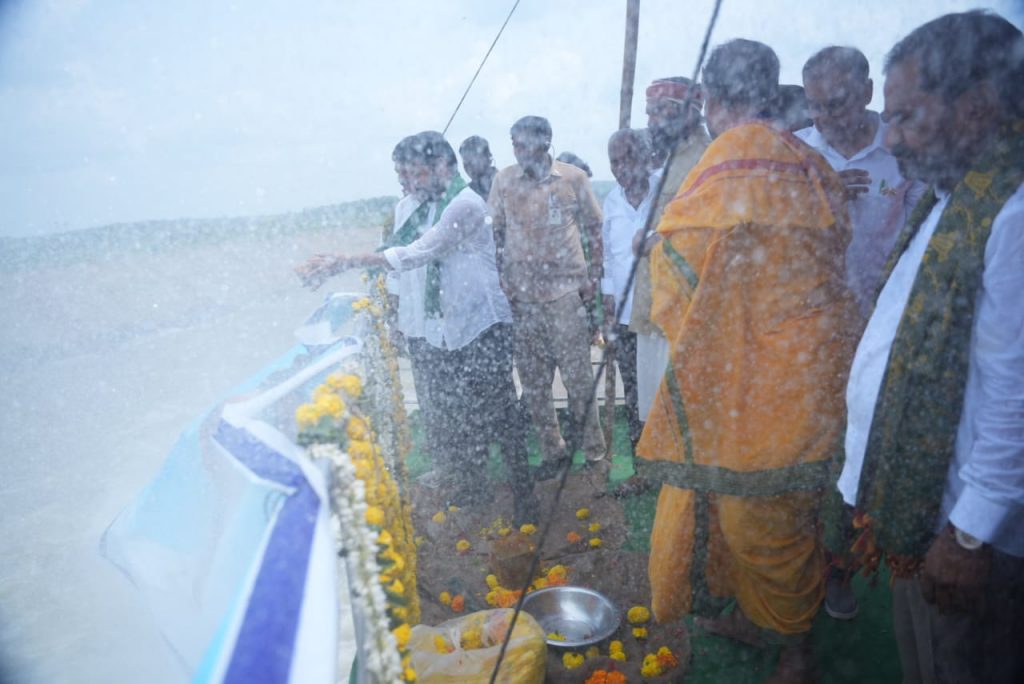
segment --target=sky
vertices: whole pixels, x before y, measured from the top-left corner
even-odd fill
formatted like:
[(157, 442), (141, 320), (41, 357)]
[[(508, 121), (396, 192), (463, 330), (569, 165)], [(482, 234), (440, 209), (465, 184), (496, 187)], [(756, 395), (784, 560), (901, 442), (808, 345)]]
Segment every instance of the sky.
[[(399, 193), (390, 157), (394, 144), (405, 135), (444, 126), (515, 0), (263, 0), (258, 2), (134, 0), (0, 0), (0, 236), (30, 236), (122, 222), (269, 214)], [(454, 146), (473, 133), (489, 138), (498, 167), (513, 163), (508, 133), (511, 122), (526, 114), (546, 115), (554, 128), (553, 151), (571, 150), (589, 162), (597, 179), (611, 179), (606, 156), (607, 137), (617, 128), (626, 0), (522, 0), (447, 134)], [(859, 0), (855, 2), (724, 0), (711, 45), (741, 36), (770, 44), (780, 56), (783, 83), (799, 83), (802, 63), (819, 48), (832, 44), (856, 45), (869, 57), (875, 82), (875, 108), (881, 109), (882, 61), (886, 50), (917, 25), (942, 14), (978, 6), (953, 0)], [(714, 0), (642, 0), (632, 125), (645, 126), (643, 88), (655, 77), (692, 74)], [(987, 5), (1020, 26), (1024, 23), (1023, 0), (996, 0)]]

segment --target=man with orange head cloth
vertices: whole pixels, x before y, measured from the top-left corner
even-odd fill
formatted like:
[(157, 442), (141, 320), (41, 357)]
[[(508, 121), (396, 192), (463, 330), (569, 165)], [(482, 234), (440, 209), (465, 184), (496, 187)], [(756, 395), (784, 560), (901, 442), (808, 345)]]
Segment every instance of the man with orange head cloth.
[(669, 363), (638, 446), (640, 474), (661, 484), (651, 544), (649, 568), (654, 616), (662, 623), (691, 612), (716, 617), (730, 598), (737, 600), (734, 612), (703, 622), (708, 631), (756, 644), (771, 640), (784, 645), (773, 681), (814, 681), (808, 635), (824, 591), (824, 555), (817, 531), (818, 511), (832, 459), (841, 444), (843, 421), (842, 393), (857, 326), (855, 303), (844, 281), (843, 255), (851, 237), (841, 181), (820, 155), (771, 123), (780, 63), (768, 45), (737, 39), (714, 49), (703, 72), (705, 115), (713, 141), (683, 182), (657, 227), (662, 240), (651, 252), (652, 318), (669, 341)]

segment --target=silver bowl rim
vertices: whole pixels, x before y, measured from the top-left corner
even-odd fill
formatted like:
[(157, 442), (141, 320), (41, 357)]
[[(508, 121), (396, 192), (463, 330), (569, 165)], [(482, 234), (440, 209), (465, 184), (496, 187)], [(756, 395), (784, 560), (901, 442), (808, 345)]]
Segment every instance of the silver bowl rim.
[(531, 601), (531, 597), (535, 597), (547, 593), (559, 593), (574, 592), (591, 595), (604, 602), (611, 612), (613, 619), (609, 629), (602, 633), (592, 635), (590, 639), (574, 641), (566, 640), (562, 641), (548, 639), (545, 632), (545, 640), (548, 645), (560, 648), (571, 648), (590, 645), (608, 638), (617, 631), (621, 624), (621, 614), (616, 604), (606, 595), (596, 590), (586, 587), (575, 585), (562, 585), (554, 587), (549, 587), (528, 593), (524, 600), (522, 610), (534, 617), (527, 609), (527, 604)]

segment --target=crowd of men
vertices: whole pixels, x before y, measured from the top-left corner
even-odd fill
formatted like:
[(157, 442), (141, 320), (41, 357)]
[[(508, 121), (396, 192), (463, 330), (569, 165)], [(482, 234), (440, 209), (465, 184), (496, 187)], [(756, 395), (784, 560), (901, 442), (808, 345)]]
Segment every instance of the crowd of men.
[[(403, 139), (392, 155), (404, 192), (381, 252), (314, 256), (299, 272), (311, 286), (348, 267), (379, 267), (391, 271), (397, 314), (394, 325), (409, 352), (437, 478), (460, 503), (491, 499), (483, 473), (492, 442), (501, 446), (521, 523), (538, 515), (532, 483), (568, 468), (570, 444), (582, 449), (591, 486), (607, 487), (608, 458), (593, 399), (590, 316), (599, 307), (622, 376), (638, 474), (618, 490), (621, 495), (659, 488), (649, 563), (653, 613), (663, 623), (694, 612), (707, 631), (757, 645), (782, 644), (772, 682), (816, 681), (809, 631), (821, 605), (834, 619), (855, 619), (858, 608), (849, 577), (886, 565), (892, 578), (893, 622), (905, 682), (1024, 682), (1024, 656), (1016, 646), (1024, 629), (1024, 152), (1024, 40), (1020, 30), (995, 13), (976, 11), (939, 17), (902, 38), (885, 57), (884, 113), (868, 110), (874, 89), (867, 58), (854, 47), (824, 47), (803, 65), (803, 91), (779, 87), (779, 60), (769, 46), (740, 38), (713, 48), (698, 84), (682, 77), (659, 79), (646, 88), (648, 129), (615, 131), (607, 145), (615, 185), (600, 208), (585, 171), (551, 157), (551, 124), (538, 115), (520, 118), (509, 131), (516, 164), (497, 171), (487, 141), (474, 135), (459, 146), (470, 185), (459, 176), (454, 150), (438, 132)], [(551, 393), (556, 368), (568, 393), (568, 432), (560, 430)], [(528, 471), (522, 405), (544, 454), (539, 471)], [(512, 366), (517, 367), (523, 394), (517, 399)]]

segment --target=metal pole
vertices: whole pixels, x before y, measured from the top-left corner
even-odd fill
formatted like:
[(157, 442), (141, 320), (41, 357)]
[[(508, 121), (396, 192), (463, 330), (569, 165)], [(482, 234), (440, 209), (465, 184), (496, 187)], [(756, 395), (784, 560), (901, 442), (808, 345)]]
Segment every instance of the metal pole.
[[(639, 0), (627, 0), (623, 69), (620, 96), (619, 129), (630, 128), (633, 93), (635, 77), (639, 13)], [(613, 332), (617, 322), (614, 318), (605, 321), (605, 337), (608, 361), (605, 367), (605, 390), (604, 433), (606, 445), (606, 457), (610, 460), (614, 452), (613, 443), (615, 414), (616, 384), (615, 361), (617, 336)]]

